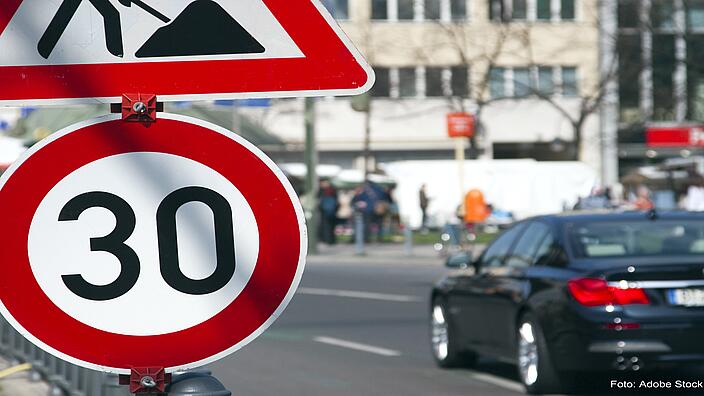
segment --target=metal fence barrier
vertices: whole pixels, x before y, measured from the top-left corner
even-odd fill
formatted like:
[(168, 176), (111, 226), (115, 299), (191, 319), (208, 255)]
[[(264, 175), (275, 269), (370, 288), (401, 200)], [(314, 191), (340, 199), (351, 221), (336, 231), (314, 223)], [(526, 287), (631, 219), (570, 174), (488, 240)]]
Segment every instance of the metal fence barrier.
[(126, 396), (131, 395), (126, 386), (118, 385), (118, 375), (105, 373), (80, 367), (61, 360), (35, 346), (13, 328), (4, 318), (0, 317), (0, 355), (10, 360), (10, 364), (30, 363), (32, 367), (29, 377), (38, 380), (44, 380), (50, 384), (49, 396)]

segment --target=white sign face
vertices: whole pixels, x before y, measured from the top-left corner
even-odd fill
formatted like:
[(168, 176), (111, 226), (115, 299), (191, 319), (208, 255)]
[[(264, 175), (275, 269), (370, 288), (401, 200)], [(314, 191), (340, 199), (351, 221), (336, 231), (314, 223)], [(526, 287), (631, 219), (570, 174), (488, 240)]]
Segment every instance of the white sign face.
[[(124, 0), (97, 0), (91, 1), (61, 0), (23, 0), (14, 17), (0, 37), (0, 66), (76, 64), (98, 64), (119, 62), (142, 62), (192, 60), (289, 58), (304, 56), (262, 0), (213, 1), (207, 0), (146, 0), (142, 1)], [(173, 40), (182, 43), (177, 47), (173, 47)]]
[[(48, 193), (39, 206), (31, 224), (28, 245), (29, 257), (33, 273), (42, 289), (57, 306), (72, 317), (94, 328), (123, 335), (157, 335), (179, 331), (206, 321), (224, 309), (239, 295), (251, 276), (257, 260), (259, 243), (257, 225), (251, 209), (242, 194), (220, 174), (197, 162), (170, 154), (141, 152), (111, 156), (87, 164), (68, 175)], [(204, 295), (184, 293), (168, 285), (161, 273), (157, 231), (165, 225), (157, 223), (157, 211), (166, 197), (178, 190), (190, 186), (199, 186), (215, 192), (226, 199), (231, 208), (231, 220), (234, 227), (234, 249), (237, 266), (231, 279), (219, 289)], [(70, 290), (64, 280), (66, 274), (80, 274), (90, 285), (107, 285), (117, 280), (123, 267), (118, 248), (100, 252), (91, 248), (91, 239), (107, 236), (116, 229), (116, 221), (121, 215), (103, 207), (89, 207), (74, 221), (57, 221), (62, 211), (71, 200), (89, 191), (106, 192), (124, 200), (134, 213), (135, 221), (134, 231), (123, 243), (139, 257), (140, 272), (135, 284), (118, 297), (104, 300), (88, 299)], [(177, 248), (180, 271), (189, 279), (204, 280), (215, 272), (217, 264), (213, 209), (201, 202), (188, 202), (176, 211)], [(169, 302), (160, 308), (159, 316), (169, 320), (129, 320), (135, 315), (135, 308), (152, 299)]]

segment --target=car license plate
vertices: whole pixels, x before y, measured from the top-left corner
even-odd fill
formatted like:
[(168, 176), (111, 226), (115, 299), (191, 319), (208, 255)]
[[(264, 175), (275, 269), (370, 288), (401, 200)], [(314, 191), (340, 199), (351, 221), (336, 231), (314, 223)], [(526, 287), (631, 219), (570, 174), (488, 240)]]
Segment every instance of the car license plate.
[(694, 307), (695, 306), (704, 306), (704, 289), (673, 289), (668, 291), (668, 297), (670, 304), (675, 305)]

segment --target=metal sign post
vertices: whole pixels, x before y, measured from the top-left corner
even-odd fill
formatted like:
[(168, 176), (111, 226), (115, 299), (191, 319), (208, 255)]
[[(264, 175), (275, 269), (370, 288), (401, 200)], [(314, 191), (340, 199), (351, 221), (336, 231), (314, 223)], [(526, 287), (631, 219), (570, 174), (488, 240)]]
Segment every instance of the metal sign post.
[[(131, 394), (153, 394), (151, 393), (167, 394), (171, 396), (231, 396), (232, 394), (222, 383), (212, 376), (210, 371), (179, 372), (175, 376), (170, 373), (166, 373), (163, 367), (147, 367), (145, 368), (132, 368), (130, 375), (119, 375), (119, 384), (128, 387)], [(150, 123), (157, 121), (157, 109), (163, 110), (163, 103), (158, 102), (155, 94), (124, 94), (122, 103), (110, 106), (114, 109), (118, 109), (124, 122), (139, 122), (148, 127)]]
[(455, 139), (455, 157), (458, 167), (458, 183), (460, 199), (460, 210), (463, 215), (465, 211), (464, 196), (465, 195), (464, 186), (465, 177), (464, 173), (465, 151), (465, 138), (471, 138), (474, 134), (474, 117), (470, 114), (459, 112), (461, 113), (447, 113), (447, 125), (448, 137)]

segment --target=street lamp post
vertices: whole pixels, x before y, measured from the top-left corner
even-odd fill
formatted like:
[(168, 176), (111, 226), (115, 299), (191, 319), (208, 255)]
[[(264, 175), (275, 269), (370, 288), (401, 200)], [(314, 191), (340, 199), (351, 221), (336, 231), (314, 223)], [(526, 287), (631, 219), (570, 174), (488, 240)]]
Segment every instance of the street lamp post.
[(307, 226), (308, 232), (308, 252), (312, 254), (317, 253), (318, 231), (318, 192), (319, 184), (317, 174), (318, 155), (316, 144), (315, 121), (316, 116), (315, 111), (315, 103), (313, 98), (305, 98), (305, 108), (304, 112), (305, 126), (305, 150), (304, 154), (306, 167), (307, 169), (305, 183), (305, 189), (306, 193), (305, 200)]

